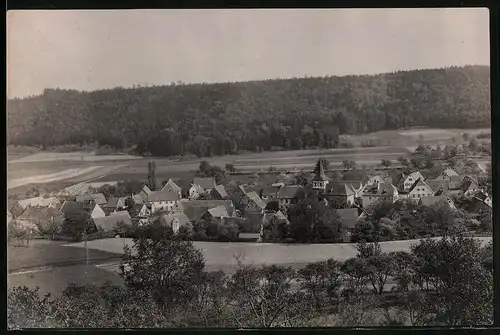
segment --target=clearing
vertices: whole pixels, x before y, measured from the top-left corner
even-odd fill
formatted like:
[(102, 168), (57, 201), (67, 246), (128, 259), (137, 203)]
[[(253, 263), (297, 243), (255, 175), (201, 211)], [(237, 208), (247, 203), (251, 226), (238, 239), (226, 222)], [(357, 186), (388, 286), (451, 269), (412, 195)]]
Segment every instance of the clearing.
[[(202, 251), (205, 257), (206, 265), (212, 267), (221, 267), (233, 266), (237, 264), (236, 255), (246, 264), (262, 265), (265, 264), (301, 264), (322, 261), (332, 258), (341, 261), (346, 260), (357, 255), (356, 244), (350, 243), (328, 244), (293, 244), (249, 243), (241, 242), (237, 243), (219, 242), (202, 242), (194, 241), (194, 246)], [(123, 253), (124, 243), (129, 246), (133, 245), (132, 239), (115, 238), (96, 240), (88, 242), (88, 248), (104, 251), (115, 254)], [(381, 247), (384, 252), (399, 251), (409, 251), (411, 245), (419, 243), (420, 240), (405, 240), (403, 241), (380, 242)], [(65, 247), (74, 248), (84, 248), (84, 243), (65, 244)], [(491, 241), (491, 237), (478, 237), (477, 239), (484, 243)]]

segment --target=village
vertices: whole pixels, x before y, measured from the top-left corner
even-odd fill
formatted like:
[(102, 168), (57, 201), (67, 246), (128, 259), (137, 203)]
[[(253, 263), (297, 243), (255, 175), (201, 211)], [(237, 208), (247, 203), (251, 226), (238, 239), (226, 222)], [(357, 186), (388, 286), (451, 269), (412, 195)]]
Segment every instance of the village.
[[(440, 173), (431, 176), (413, 167), (380, 169), (371, 173), (356, 173), (355, 162), (344, 162), (345, 172), (341, 177), (338, 171), (327, 171), (328, 162), (319, 157), (312, 172), (269, 171), (265, 179), (243, 184), (230, 180), (234, 168), (226, 167), (224, 184), (217, 182), (222, 169), (202, 163), (193, 180), (177, 180), (169, 179), (161, 183), (156, 182), (154, 160), (149, 163), (148, 182), (133, 181), (134, 186), (125, 187), (131, 194), (124, 195), (109, 190), (119, 186), (102, 185), (98, 188), (83, 184), (54, 193), (17, 201), (8, 211), (9, 237), (22, 241), (38, 236), (55, 239), (56, 236), (70, 238), (73, 242), (88, 239), (116, 237), (134, 237), (136, 229), (159, 227), (194, 240), (272, 242), (297, 242), (300, 238), (290, 236), (289, 229), (291, 222), (308, 221), (299, 217), (304, 214), (295, 206), (307, 200), (321, 204), (328, 210), (322, 214), (331, 217), (337, 214), (336, 218), (325, 219), (336, 221), (339, 234), (313, 242), (356, 242), (361, 239), (354, 231), (363, 229), (363, 222), (370, 221), (380, 228), (397, 221), (401, 229), (405, 229), (402, 210), (378, 215), (372, 211), (383, 203), (401, 210), (401, 204), (407, 204), (414, 209), (409, 215), (417, 217), (415, 208), (443, 207), (455, 214), (466, 230), (473, 233), (490, 234), (492, 200), (485, 184), (488, 168), (477, 163), (473, 173), (461, 174), (449, 166), (443, 165)], [(438, 236), (438, 233), (428, 231), (412, 237)], [(388, 234), (385, 240), (405, 239), (394, 234)], [(353, 175), (362, 177), (352, 180)], [(305, 238), (302, 242), (312, 242)]]

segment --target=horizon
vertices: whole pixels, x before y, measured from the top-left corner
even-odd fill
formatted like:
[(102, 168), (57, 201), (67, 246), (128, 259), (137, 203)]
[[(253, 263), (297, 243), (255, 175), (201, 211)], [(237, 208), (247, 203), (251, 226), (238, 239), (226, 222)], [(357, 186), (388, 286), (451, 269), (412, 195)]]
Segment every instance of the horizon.
[(176, 83), (172, 82), (163, 84), (141, 85), (132, 84), (131, 86), (116, 86), (91, 90), (83, 90), (72, 88), (50, 87), (44, 88), (42, 92), (32, 95), (20, 97), (9, 97), (8, 100), (24, 99), (41, 96), (44, 90), (75, 91), (81, 93), (88, 93), (106, 91), (117, 89), (123, 89), (125, 90), (143, 88), (163, 87), (176, 86), (205, 85), (228, 84), (232, 84), (256, 82), (280, 80), (307, 79), (313, 79), (327, 77), (337, 77), (342, 78), (352, 76), (375, 76), (386, 75), (401, 72), (424, 71), (444, 70), (450, 68), (483, 67), (490, 67), (490, 65), (480, 64), (466, 64), (464, 65), (454, 65), (432, 68), (404, 69), (387, 72), (368, 74), (353, 74), (335, 75), (315, 76), (307, 76), (283, 78), (266, 78), (254, 80), (250, 80), (217, 82), (196, 82), (186, 83), (188, 82)]
[(283, 9), (249, 10), (198, 10), (12, 11), (7, 12), (7, 99), (25, 98), (42, 94), (44, 89), (56, 89), (89, 92), (122, 88), (166, 86), (179, 82), (187, 85), (249, 82), (310, 77), (375, 75), (403, 71), (437, 69), (455, 66), (489, 66), (489, 10), (482, 8), (420, 8), (416, 9), (351, 9), (289, 10)]

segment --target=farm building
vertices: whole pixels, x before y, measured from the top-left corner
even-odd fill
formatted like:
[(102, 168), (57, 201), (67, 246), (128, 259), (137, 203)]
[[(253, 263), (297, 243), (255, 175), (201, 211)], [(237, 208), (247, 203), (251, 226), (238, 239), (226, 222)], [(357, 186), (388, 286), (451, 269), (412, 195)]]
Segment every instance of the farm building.
[(356, 192), (353, 187), (349, 184), (340, 183), (336, 182), (332, 182), (327, 185), (325, 192), (321, 194), (322, 198), (326, 199), (330, 202), (336, 202), (344, 204), (350, 206), (354, 205), (355, 201)]
[(103, 205), (107, 204), (107, 201), (104, 195), (105, 194), (99, 193), (96, 194), (78, 195), (77, 195), (75, 199), (75, 201), (80, 202), (87, 202), (92, 201), (97, 204), (99, 205)]
[(210, 193), (210, 199), (217, 200), (227, 200), (229, 197), (229, 195), (223, 185), (216, 185), (212, 190)]
[(172, 212), (177, 213), (181, 212), (185, 214), (189, 219), (189, 221), (193, 224), (199, 221), (205, 214), (208, 210), (220, 206), (224, 206), (230, 218), (235, 216), (235, 209), (232, 201), (228, 200), (190, 200), (188, 201), (183, 201), (178, 203), (177, 208)]
[(62, 206), (61, 205), (60, 211), (63, 215), (65, 219), (68, 219), (72, 217), (79, 216), (86, 212), (85, 208), (83, 203), (74, 201), (65, 201)]
[(171, 211), (177, 204), (181, 199), (179, 194), (175, 192), (163, 191), (151, 191), (148, 195), (147, 203), (151, 205), (151, 212), (154, 213), (157, 211), (162, 210)]
[(37, 197), (33, 198), (17, 201), (14, 206), (10, 210), (10, 211), (14, 218), (20, 216), (28, 206), (33, 207), (38, 207), (57, 208), (60, 203), (59, 199), (52, 197), (50, 198)]
[(105, 212), (108, 214), (113, 212), (120, 211), (126, 208), (126, 198), (124, 197), (110, 197), (107, 203), (104, 207)]
[(179, 198), (182, 198), (182, 188), (175, 183), (172, 179), (169, 179), (166, 184), (165, 184), (161, 190), (163, 192), (171, 192), (175, 193), (179, 195)]
[(281, 188), (280, 188), (277, 199), (278, 199), (279, 205), (281, 209), (288, 209), (289, 207), (297, 202), (303, 189), (301, 186), (286, 186)]
[(422, 178), (420, 178), (415, 181), (406, 194), (409, 199), (413, 201), (418, 202), (421, 198), (433, 196), (435, 192), (433, 190)]
[(362, 198), (362, 206), (364, 209), (368, 208), (373, 204), (380, 201), (389, 201), (394, 202), (398, 200), (400, 196), (397, 188), (393, 185), (389, 183), (380, 183), (370, 189), (364, 190)]
[(261, 199), (255, 191), (253, 191), (245, 194), (240, 201), (239, 206), (240, 209), (245, 213), (253, 214), (254, 213), (262, 213), (266, 207), (266, 203)]
[(112, 232), (115, 227), (119, 222), (123, 222), (125, 225), (132, 226), (132, 220), (128, 212), (124, 211), (123, 211), (119, 213), (113, 213), (115, 214), (109, 216), (96, 218), (93, 220), (96, 227), (104, 230), (110, 232)]

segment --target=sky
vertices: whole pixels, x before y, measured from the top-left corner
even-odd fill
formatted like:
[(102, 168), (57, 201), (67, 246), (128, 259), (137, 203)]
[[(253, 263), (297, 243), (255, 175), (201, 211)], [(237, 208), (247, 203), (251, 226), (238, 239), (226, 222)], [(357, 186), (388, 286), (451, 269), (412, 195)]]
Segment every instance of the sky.
[(239, 81), (293, 77), (382, 73), (391, 71), (441, 67), (455, 65), (489, 65), (489, 9), (445, 9), (309, 9), (171, 10), (150, 10), (8, 11), (7, 16), (7, 93), (9, 98), (40, 94), (46, 88), (94, 90), (116, 87), (164, 85), (180, 81), (186, 83)]

